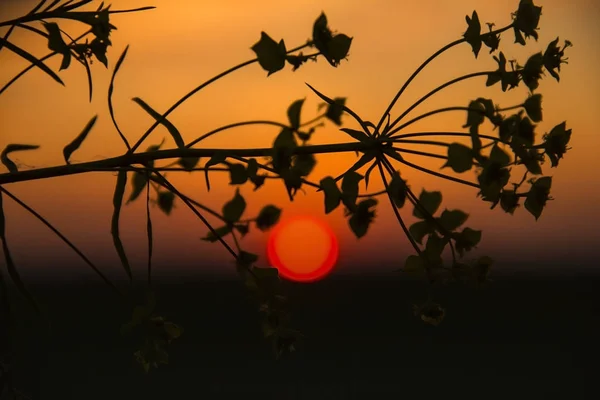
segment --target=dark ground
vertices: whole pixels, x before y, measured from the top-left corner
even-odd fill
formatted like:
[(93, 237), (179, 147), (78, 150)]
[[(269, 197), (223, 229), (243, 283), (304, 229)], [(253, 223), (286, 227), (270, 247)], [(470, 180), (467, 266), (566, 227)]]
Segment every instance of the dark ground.
[(275, 361), (268, 343), (262, 338), (256, 305), (239, 282), (211, 280), (163, 283), (158, 285), (160, 311), (185, 329), (184, 335), (171, 346), (171, 363), (145, 376), (132, 360), (133, 344), (121, 336), (118, 329), (130, 316), (107, 287), (97, 284), (47, 284), (30, 287), (51, 317), (53, 332), (49, 335), (39, 332), (40, 322), (29, 318), (18, 327), (16, 377), (19, 387), (35, 399), (219, 399), (223, 398), (274, 399), (394, 399), (407, 398), (554, 399), (579, 399), (598, 398), (600, 319), (599, 277), (537, 278), (523, 277), (498, 277), (482, 291), (449, 288), (440, 301), (448, 308), (446, 320), (438, 328), (425, 325), (411, 314), (411, 302), (423, 300), (424, 286), (419, 282), (406, 282), (397, 278), (329, 279), (312, 285), (289, 285), (288, 291), (293, 307), (294, 323), (307, 337), (305, 345), (290, 358)]

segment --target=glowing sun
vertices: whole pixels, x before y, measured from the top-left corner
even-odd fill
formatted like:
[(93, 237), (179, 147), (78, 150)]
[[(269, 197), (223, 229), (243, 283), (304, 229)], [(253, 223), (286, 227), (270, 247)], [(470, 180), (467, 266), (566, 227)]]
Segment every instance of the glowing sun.
[(338, 243), (334, 233), (323, 221), (311, 216), (302, 215), (290, 218), (281, 222), (274, 227), (269, 238), (267, 246), (267, 256), (272, 266), (278, 269), (280, 276), (287, 279), (300, 282), (312, 282), (322, 279), (331, 272), (338, 258)]

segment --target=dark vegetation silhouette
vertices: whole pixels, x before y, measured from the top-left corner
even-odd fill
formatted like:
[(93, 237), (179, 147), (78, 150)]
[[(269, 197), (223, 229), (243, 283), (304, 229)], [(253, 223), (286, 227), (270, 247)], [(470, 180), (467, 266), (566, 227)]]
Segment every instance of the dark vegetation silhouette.
[[(187, 207), (208, 227), (204, 241), (220, 243), (236, 261), (237, 271), (248, 289), (254, 294), (264, 316), (263, 335), (271, 340), (277, 357), (294, 348), (303, 335), (291, 327), (277, 269), (257, 266), (258, 256), (243, 250), (241, 240), (253, 226), (264, 232), (277, 223), (283, 210), (267, 203), (255, 217), (245, 217), (246, 202), (238, 188), (218, 212), (185, 195), (166, 178), (165, 171), (203, 172), (210, 191), (209, 174), (227, 172), (232, 186), (251, 185), (260, 190), (268, 177), (283, 181), (291, 202), (301, 188), (311, 187), (323, 193), (325, 214), (342, 206), (350, 228), (358, 239), (366, 235), (375, 218), (380, 196), (389, 204), (415, 253), (405, 260), (402, 272), (423, 277), (429, 284), (427, 300), (414, 308), (415, 315), (428, 324), (439, 325), (446, 310), (436, 302), (434, 289), (451, 282), (480, 285), (486, 281), (494, 260), (485, 255), (469, 262), (463, 256), (479, 244), (483, 232), (464, 226), (469, 214), (461, 210), (441, 210), (442, 193), (423, 189), (417, 196), (393, 162), (476, 189), (482, 200), (511, 214), (521, 205), (538, 220), (550, 196), (552, 176), (543, 175), (542, 166), (547, 158), (555, 168), (567, 150), (571, 132), (562, 121), (537, 141), (536, 124), (542, 120), (541, 94), (535, 92), (545, 71), (558, 81), (568, 41), (561, 47), (558, 38), (547, 45), (546, 51), (534, 54), (522, 64), (498, 51), (501, 35), (512, 31), (515, 43), (524, 46), (530, 38), (536, 39), (542, 9), (530, 0), (521, 0), (507, 25), (496, 30), (490, 22), (485, 32), (476, 11), (466, 18), (467, 27), (463, 36), (435, 52), (410, 76), (375, 123), (364, 119), (348, 106), (344, 97), (331, 98), (306, 84), (324, 102), (317, 117), (302, 121), (303, 98), (289, 105), (286, 123), (260, 120), (237, 122), (212, 130), (187, 143), (167, 117), (193, 95), (214, 82), (243, 67), (258, 63), (269, 76), (289, 66), (294, 71), (310, 60), (324, 59), (335, 68), (347, 57), (353, 39), (349, 36), (331, 31), (324, 12), (315, 20), (310, 41), (289, 49), (284, 40), (276, 41), (263, 31), (252, 48), (257, 57), (226, 70), (194, 88), (162, 113), (137, 96), (132, 99), (155, 121), (134, 144), (129, 142), (120, 128), (111, 103), (118, 71), (126, 66), (127, 46), (115, 62), (107, 98), (110, 116), (126, 150), (122, 156), (73, 164), (69, 160), (93, 129), (97, 116), (93, 116), (78, 136), (64, 147), (64, 165), (20, 170), (11, 157), (18, 151), (39, 149), (35, 144), (11, 143), (1, 152), (0, 159), (9, 172), (0, 174), (0, 234), (7, 273), (0, 271), (4, 358), (0, 390), (15, 390), (10, 384), (10, 323), (14, 316), (9, 305), (7, 277), (29, 303), (39, 312), (39, 305), (22, 280), (10, 252), (2, 201), (9, 199), (23, 207), (59, 236), (132, 310), (132, 319), (121, 327), (124, 334), (138, 334), (140, 346), (134, 355), (145, 371), (168, 361), (168, 345), (182, 333), (182, 327), (155, 313), (155, 300), (152, 288), (153, 235), (150, 204), (156, 204), (168, 216), (177, 200)], [(140, 198), (146, 202), (148, 253), (146, 298), (139, 301), (128, 288), (118, 287), (62, 233), (8, 189), (11, 184), (54, 177), (100, 171), (117, 174), (113, 200), (112, 235), (114, 246), (130, 283), (135, 279), (118, 230), (121, 207)], [(0, 50), (10, 51), (32, 64), (0, 88), (2, 94), (27, 72), (37, 67), (63, 86), (60, 76), (43, 62), (53, 56), (62, 56), (61, 71), (80, 63), (87, 71), (90, 101), (94, 92), (91, 66), (93, 58), (108, 67), (106, 51), (111, 44), (111, 14), (154, 9), (112, 10), (102, 4), (95, 11), (79, 10), (92, 1), (42, 1), (25, 16), (0, 23), (7, 31), (0, 40)], [(497, 69), (459, 76), (430, 91), (392, 120), (392, 108), (411, 82), (436, 57), (457, 45), (470, 45), (476, 59), (485, 46), (498, 64)], [(503, 92), (524, 84), (528, 92), (523, 103), (502, 108), (489, 98), (476, 98), (467, 104), (434, 110), (405, 121), (405, 117), (425, 100), (450, 85), (476, 77), (486, 77), (485, 86), (499, 85)], [(246, 125), (270, 125), (282, 128), (270, 148), (227, 149), (193, 148), (205, 139), (222, 131)], [(360, 157), (344, 174), (320, 178), (318, 184), (308, 179), (316, 163), (315, 154), (355, 151)], [(431, 115), (453, 111), (466, 111), (466, 132), (410, 132), (405, 128)], [(357, 129), (339, 128), (352, 139), (349, 143), (309, 145), (312, 134), (326, 121), (342, 126), (342, 116), (351, 117), (358, 125)], [(46, 40), (51, 53), (39, 59), (9, 40), (14, 29), (30, 30)], [(408, 162), (402, 154), (413, 154), (442, 159), (444, 168), (460, 173), (477, 170), (477, 182), (464, 180)], [(138, 150), (160, 124), (166, 128), (178, 147), (164, 150), (161, 143)], [(87, 32), (73, 39), (57, 22), (65, 19), (76, 20), (90, 27)], [(358, 190), (363, 181), (366, 190), (373, 170), (381, 177), (385, 190), (366, 194)], [(445, 146), (447, 156), (405, 148), (402, 145)], [(408, 204), (419, 221), (408, 227), (398, 211)], [(497, 135), (480, 133), (482, 124), (489, 123)], [(450, 141), (454, 138), (470, 138), (470, 146)], [(222, 222), (214, 227), (205, 217), (209, 214)], [(450, 252), (451, 264), (444, 264), (443, 252)], [(163, 167), (154, 164), (160, 160), (174, 160)], [(259, 163), (260, 157), (269, 157), (269, 163)]]

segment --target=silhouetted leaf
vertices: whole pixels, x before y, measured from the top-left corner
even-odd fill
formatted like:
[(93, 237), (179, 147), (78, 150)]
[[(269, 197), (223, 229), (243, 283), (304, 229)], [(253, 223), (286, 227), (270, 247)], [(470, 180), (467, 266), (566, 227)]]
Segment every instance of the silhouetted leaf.
[(276, 42), (264, 32), (261, 32), (261, 38), (251, 49), (256, 53), (259, 63), (264, 70), (268, 71), (268, 76), (282, 69), (285, 65), (287, 51), (284, 41), (282, 40), (278, 43)]
[(482, 124), (485, 120), (485, 107), (479, 100), (475, 100), (470, 102), (468, 106), (467, 117), (467, 121), (463, 128), (470, 127), (477, 127)]
[(465, 172), (471, 169), (473, 165), (473, 154), (471, 148), (468, 147), (459, 143), (451, 143), (448, 147), (448, 158), (447, 162), (442, 166), (445, 167), (449, 166), (456, 172), (460, 173)]
[(329, 50), (330, 64), (332, 60), (334, 62), (331, 64), (335, 66), (343, 59), (345, 59), (349, 51), (351, 44), (352, 38), (344, 34), (338, 34), (333, 37), (329, 43)]
[[(114, 89), (114, 83), (116, 75), (120, 68), (128, 52), (129, 46), (126, 47), (118, 59), (113, 72), (111, 78), (108, 90), (108, 104), (109, 112), (111, 119), (121, 138), (129, 150), (129, 144), (127, 140), (121, 131), (116, 122), (112, 101), (112, 97)], [(90, 94), (91, 92), (91, 76), (90, 78)], [(90, 97), (91, 100), (91, 94)]]
[(375, 214), (374, 210), (370, 210), (377, 205), (378, 201), (374, 198), (370, 198), (361, 201), (357, 204), (356, 209), (352, 214), (349, 220), (349, 224), (353, 232), (357, 238), (363, 237), (367, 232), (369, 227), (373, 221)]
[(261, 230), (261, 231), (265, 231), (269, 229), (276, 224), (279, 220), (281, 213), (281, 209), (273, 205), (268, 205), (263, 207), (255, 221), (257, 228)]
[(542, 98), (541, 94), (535, 94), (528, 97), (524, 103), (524, 107), (528, 115), (534, 122), (538, 122), (542, 121), (542, 113), (541, 102)]
[(37, 145), (15, 144), (8, 144), (5, 148), (0, 155), (0, 161), (8, 168), (9, 172), (14, 173), (18, 172), (18, 169), (16, 165), (13, 161), (9, 159), (8, 154), (12, 152), (38, 149), (40, 147)]
[(217, 236), (214, 235), (212, 231), (208, 232), (206, 237), (205, 237), (201, 239), (210, 242), (216, 242), (216, 241), (230, 233), (231, 233), (232, 227), (233, 226), (227, 225), (215, 229)]
[(474, 230), (470, 228), (466, 227), (459, 233), (453, 233), (451, 237), (455, 239), (455, 246), (456, 250), (461, 257), (463, 256), (465, 251), (470, 251), (481, 241), (482, 231), (478, 230)]
[(344, 175), (341, 186), (342, 194), (342, 199), (345, 205), (351, 210), (354, 208), (359, 191), (359, 182), (363, 179), (362, 175), (354, 171), (350, 171)]
[(399, 171), (394, 171), (389, 185), (388, 186), (387, 190), (397, 208), (401, 208), (404, 206), (407, 195), (407, 188), (406, 181), (401, 178)]
[[(532, 0), (520, 0), (519, 6), (514, 19), (513, 24), (516, 32), (522, 32), (527, 39), (531, 35), (535, 40), (539, 39), (536, 30), (538, 26), (542, 8), (534, 5)], [(518, 43), (525, 44), (520, 41), (517, 41)]]
[(560, 71), (560, 64), (567, 63), (567, 58), (563, 58), (565, 49), (571, 45), (571, 41), (565, 41), (565, 45), (561, 50), (557, 45), (559, 39), (558, 37), (549, 44), (546, 50), (543, 55), (543, 62), (544, 66), (549, 73), (558, 81), (560, 81), (559, 73), (555, 71)]
[(148, 175), (144, 172), (140, 172), (136, 171), (133, 175), (132, 182), (132, 192), (127, 202), (127, 204), (137, 199), (146, 186), (148, 181)]
[(447, 209), (442, 212), (440, 217), (438, 220), (441, 225), (448, 231), (452, 232), (466, 222), (468, 218), (468, 214), (467, 214), (462, 211), (457, 209), (455, 210), (447, 210)]
[(340, 61), (346, 57), (351, 44), (352, 38), (344, 34), (333, 35), (328, 25), (327, 16), (322, 12), (313, 25), (313, 42), (316, 47), (332, 66), (337, 67)]
[(412, 215), (420, 219), (426, 219), (429, 215), (433, 216), (437, 210), (441, 203), (442, 199), (442, 194), (438, 191), (434, 191), (430, 192), (424, 189), (423, 189), (419, 197), (419, 203), (423, 209), (427, 212), (428, 215), (424, 215), (419, 208), (415, 207)]
[(345, 106), (346, 98), (334, 98), (332, 103), (324, 103), (327, 105), (326, 118), (333, 122), (335, 124), (339, 126), (342, 124), (341, 117), (344, 111), (343, 108)]
[(242, 238), (249, 232), (249, 223), (245, 223), (243, 224), (235, 224), (234, 227), (240, 234)]
[(431, 233), (428, 238), (423, 256), (425, 257), (427, 261), (429, 266), (436, 267), (442, 266), (443, 262), (441, 256), (445, 247), (448, 242), (446, 238), (442, 238), (435, 233)]
[(297, 55), (287, 55), (286, 57), (286, 61), (287, 61), (293, 66), (292, 71), (296, 71), (301, 65), (313, 57), (310, 57), (305, 55), (301, 52)]
[(51, 77), (60, 84), (64, 86), (64, 82), (60, 78), (59, 76), (40, 60), (31, 54), (17, 46), (6, 40), (0, 36), (0, 47), (5, 47), (21, 57), (25, 59), (40, 69)]
[(540, 52), (531, 56), (527, 61), (521, 71), (521, 76), (523, 81), (532, 92), (539, 87), (539, 81), (542, 77), (544, 60), (543, 56), (544, 55)]
[(132, 272), (120, 238), (119, 229), (119, 218), (127, 180), (127, 173), (124, 169), (118, 172), (113, 199), (113, 212), (111, 224), (111, 232), (115, 248), (119, 256), (122, 265), (130, 280), (132, 279)]
[(239, 189), (236, 189), (233, 199), (228, 202), (224, 205), (222, 210), (223, 214), (223, 217), (227, 222), (232, 223), (237, 222), (241, 217), (246, 207), (246, 203), (244, 199), (240, 194)]
[(234, 185), (243, 184), (248, 180), (248, 176), (245, 165), (238, 163), (229, 164), (230, 180), (230, 185)]
[(178, 159), (177, 164), (179, 165), (188, 171), (192, 171), (200, 161), (200, 157), (183, 157)]
[(352, 137), (353, 138), (361, 142), (366, 142), (369, 138), (365, 132), (351, 129), (349, 128), (342, 128), (340, 130), (346, 133)]
[(170, 134), (173, 138), (178, 148), (185, 148), (185, 144), (179, 132), (176, 127), (159, 113), (152, 108), (145, 102), (139, 97), (134, 97), (132, 100), (142, 107), (145, 111), (168, 130)]
[(68, 46), (64, 41), (61, 34), (59, 27), (56, 23), (49, 23), (43, 22), (44, 26), (48, 32), (48, 48), (53, 51), (57, 52), (63, 56), (60, 69), (59, 70), (67, 69), (69, 67), (71, 59), (71, 54), (70, 50)]
[(519, 198), (514, 191), (508, 190), (503, 190), (500, 195), (500, 203), (503, 210), (508, 213), (513, 214), (515, 210), (519, 205)]
[(566, 130), (566, 120), (560, 124), (555, 126), (549, 133), (543, 136), (545, 153), (547, 154), (551, 161), (552, 168), (558, 166), (559, 161), (567, 151), (567, 146), (570, 140), (571, 134), (571, 129)]
[(467, 14), (466, 20), (468, 27), (466, 31), (463, 35), (465, 41), (471, 45), (473, 51), (474, 52), (476, 59), (481, 48), (482, 41), (480, 36), (481, 32), (481, 27), (479, 19), (476, 11), (473, 11), (471, 19)]
[(492, 148), (489, 159), (487, 159), (483, 165), (483, 168), (478, 177), (478, 181), (480, 185), (480, 193), (485, 201), (489, 201), (495, 203), (499, 201), (501, 189), (508, 183), (510, 176), (510, 171), (506, 167), (510, 162), (510, 156), (505, 152), (496, 144)]
[(70, 164), (69, 159), (72, 153), (78, 149), (81, 145), (93, 127), (97, 119), (97, 114), (88, 122), (80, 134), (69, 144), (63, 149), (63, 153), (66, 164)]
[[(373, 162), (367, 170), (365, 174), (365, 189), (368, 189), (369, 178), (372, 171), (377, 165), (377, 162)], [(362, 156), (367, 156), (368, 153), (369, 158), (371, 155), (373, 159), (374, 158), (376, 157), (376, 151), (368, 151)]]
[(159, 207), (165, 214), (170, 215), (174, 205), (175, 196), (173, 192), (167, 191), (160, 191), (158, 194), (158, 205)]
[(519, 77), (520, 72), (516, 70), (514, 71), (506, 71), (506, 59), (503, 52), (499, 52), (499, 57), (495, 56), (493, 58), (498, 63), (499, 69), (489, 74), (486, 86), (491, 86), (498, 82), (501, 82), (501, 86), (503, 91), (517, 87), (520, 80)]
[(342, 196), (341, 192), (337, 186), (335, 180), (331, 177), (324, 177), (320, 182), (320, 186), (324, 193), (325, 198), (324, 199), (325, 209), (325, 213), (328, 214), (339, 206)]
[(278, 174), (291, 167), (293, 152), (298, 145), (294, 136), (293, 131), (287, 128), (283, 128), (282, 130), (275, 139), (272, 146), (273, 150), (272, 161), (273, 167)]
[(524, 203), (525, 208), (534, 216), (536, 220), (540, 217), (544, 207), (549, 199), (549, 194), (552, 183), (552, 177), (541, 177), (533, 182), (529, 192)]
[(423, 221), (418, 221), (413, 224), (409, 227), (409, 232), (414, 239), (417, 243), (421, 244), (424, 237), (434, 231), (433, 227), (429, 221), (421, 220)]
[(314, 168), (316, 164), (316, 160), (313, 154), (297, 154), (294, 158), (293, 170), (300, 176), (304, 177), (310, 174)]
[(489, 160), (490, 162), (499, 164), (501, 166), (507, 166), (510, 162), (511, 160), (509, 154), (502, 150), (498, 144), (495, 144), (492, 148), (490, 154)]
[(499, 46), (500, 40), (500, 35), (498, 34), (491, 34), (492, 28), (495, 24), (488, 23), (489, 30), (490, 32), (486, 34), (482, 35), (482, 40), (485, 45), (490, 49), (490, 54), (497, 50)]
[(215, 165), (222, 163), (225, 163), (226, 158), (227, 158), (225, 154), (223, 153), (214, 153), (213, 155), (205, 165), (204, 167), (205, 169), (205, 178), (207, 187), (207, 191), (210, 191), (210, 185), (208, 173), (209, 173), (209, 167)]
[(254, 189), (256, 191), (263, 185), (265, 180), (265, 175), (257, 175), (258, 169), (258, 162), (252, 158), (248, 160), (246, 168), (247, 168), (247, 173), (250, 180), (255, 186)]
[(300, 125), (300, 115), (303, 104), (306, 99), (300, 99), (291, 104), (287, 111), (288, 118), (292, 129), (297, 130)]

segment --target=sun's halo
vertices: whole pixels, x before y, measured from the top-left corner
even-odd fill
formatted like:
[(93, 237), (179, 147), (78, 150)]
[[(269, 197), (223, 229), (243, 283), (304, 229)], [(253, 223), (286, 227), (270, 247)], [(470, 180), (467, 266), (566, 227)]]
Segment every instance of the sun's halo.
[(281, 277), (298, 282), (312, 282), (322, 279), (330, 273), (337, 262), (339, 249), (336, 236), (325, 222), (313, 216), (307, 215), (298, 215), (281, 221), (274, 227), (269, 237), (267, 245), (267, 256), (271, 265), (278, 269)]

